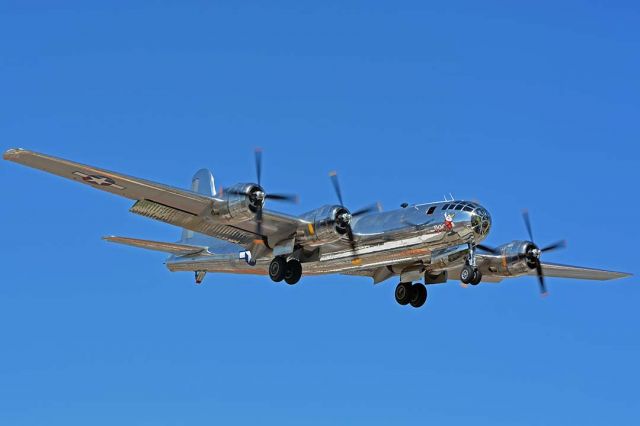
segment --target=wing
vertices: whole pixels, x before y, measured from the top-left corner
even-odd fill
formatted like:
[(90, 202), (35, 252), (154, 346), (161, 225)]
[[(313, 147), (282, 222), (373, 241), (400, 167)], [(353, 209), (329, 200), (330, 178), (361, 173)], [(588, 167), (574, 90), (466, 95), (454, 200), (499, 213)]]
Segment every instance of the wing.
[(256, 233), (257, 223), (252, 220), (232, 225), (217, 222), (208, 214), (213, 208), (226, 202), (224, 199), (205, 196), (186, 189), (182, 189), (54, 157), (22, 149), (9, 149), (4, 154), (4, 159), (38, 169), (91, 186), (91, 187), (137, 201), (130, 210), (134, 213), (250, 248), (255, 248), (255, 240), (264, 237), (275, 243), (292, 235), (300, 225), (304, 226), (305, 222), (295, 217), (265, 210), (263, 215), (262, 236)]
[[(543, 263), (542, 266), (544, 275), (550, 277), (555, 277), (579, 279), (590, 280), (597, 280), (601, 281), (622, 278), (630, 276), (632, 274), (627, 273), (604, 270), (589, 268), (565, 265), (550, 263)], [(531, 270), (528, 275), (536, 275), (536, 270)]]
[(181, 189), (109, 171), (22, 149), (10, 149), (4, 153), (4, 159), (44, 171), (88, 185), (101, 190), (134, 200), (147, 200), (181, 210), (193, 215), (201, 214), (205, 209), (212, 207), (212, 199), (185, 189)]

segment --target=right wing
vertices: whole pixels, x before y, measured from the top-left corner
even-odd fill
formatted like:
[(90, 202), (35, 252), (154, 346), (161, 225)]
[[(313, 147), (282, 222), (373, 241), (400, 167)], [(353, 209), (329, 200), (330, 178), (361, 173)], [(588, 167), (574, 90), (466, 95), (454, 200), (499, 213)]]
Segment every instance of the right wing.
[(82, 183), (107, 192), (134, 200), (146, 200), (180, 210), (192, 215), (198, 215), (212, 206), (213, 199), (194, 192), (165, 185), (109, 171), (22, 149), (9, 149), (4, 154), (4, 159), (38, 169), (69, 179)]
[[(590, 280), (597, 280), (601, 281), (622, 278), (630, 276), (632, 274), (591, 268), (564, 265), (552, 263), (542, 263), (543, 274), (547, 277), (555, 277), (579, 279)], [(532, 270), (528, 275), (536, 275), (536, 271)]]
[(4, 154), (4, 159), (38, 169), (91, 186), (97, 189), (137, 201), (130, 210), (134, 213), (233, 243), (258, 252), (261, 248), (256, 246), (255, 241), (265, 237), (274, 244), (293, 235), (299, 227), (307, 224), (301, 219), (288, 215), (265, 210), (263, 214), (262, 235), (256, 233), (257, 223), (253, 220), (231, 225), (217, 222), (209, 214), (214, 207), (224, 205), (225, 199), (210, 197), (188, 190), (182, 189), (70, 161), (23, 149), (9, 149)]

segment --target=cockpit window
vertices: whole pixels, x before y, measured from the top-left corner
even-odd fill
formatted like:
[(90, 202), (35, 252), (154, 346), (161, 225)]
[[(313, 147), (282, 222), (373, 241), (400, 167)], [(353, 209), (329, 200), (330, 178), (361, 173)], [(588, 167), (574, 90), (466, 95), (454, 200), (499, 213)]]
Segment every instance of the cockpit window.
[(447, 210), (449, 206), (449, 204), (446, 204), (442, 206), (442, 210)]
[(428, 209), (427, 214), (428, 215), (429, 215), (433, 214), (436, 208), (436, 206), (432, 206)]
[(461, 210), (463, 207), (463, 205), (461, 204), (459, 204), (455, 206), (455, 210)]
[(463, 210), (469, 212), (471, 212), (473, 210), (471, 206), (467, 205), (465, 205)]

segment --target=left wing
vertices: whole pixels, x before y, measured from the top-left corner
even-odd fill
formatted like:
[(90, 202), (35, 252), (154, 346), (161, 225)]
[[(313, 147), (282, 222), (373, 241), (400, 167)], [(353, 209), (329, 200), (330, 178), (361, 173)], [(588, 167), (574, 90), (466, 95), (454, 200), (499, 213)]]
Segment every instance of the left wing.
[(224, 204), (226, 199), (210, 197), (188, 190), (174, 187), (106, 170), (23, 149), (9, 149), (4, 154), (4, 159), (38, 169), (88, 185), (94, 188), (137, 201), (130, 211), (131, 212), (207, 235), (259, 251), (254, 242), (265, 237), (271, 243), (276, 243), (294, 234), (299, 226), (303, 226), (307, 223), (293, 216), (264, 210), (263, 216), (262, 235), (256, 234), (257, 224), (254, 219), (232, 225), (218, 222), (209, 214), (214, 207)]

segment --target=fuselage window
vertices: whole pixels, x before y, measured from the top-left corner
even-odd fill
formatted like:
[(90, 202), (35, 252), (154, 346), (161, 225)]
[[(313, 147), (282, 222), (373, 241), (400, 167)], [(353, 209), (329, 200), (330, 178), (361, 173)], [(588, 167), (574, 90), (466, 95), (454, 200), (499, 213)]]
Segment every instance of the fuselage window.
[(429, 215), (433, 214), (436, 208), (436, 206), (432, 206), (428, 209), (427, 214), (428, 215)]

